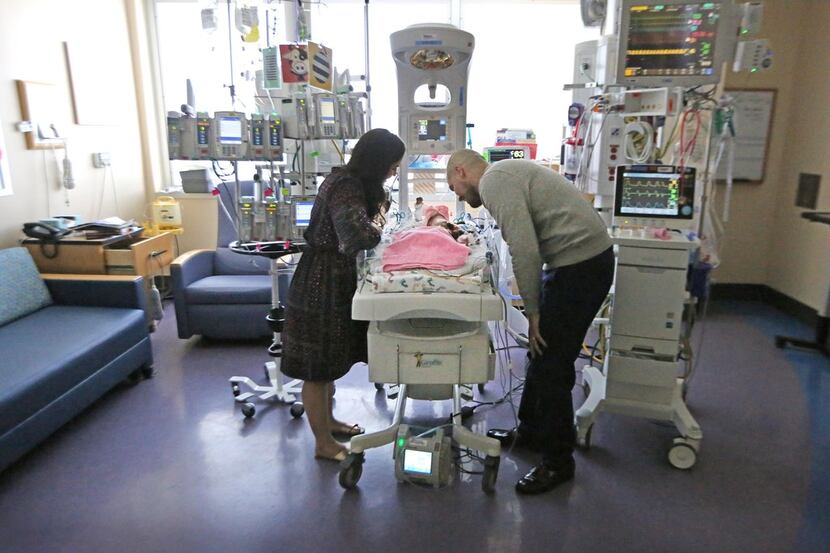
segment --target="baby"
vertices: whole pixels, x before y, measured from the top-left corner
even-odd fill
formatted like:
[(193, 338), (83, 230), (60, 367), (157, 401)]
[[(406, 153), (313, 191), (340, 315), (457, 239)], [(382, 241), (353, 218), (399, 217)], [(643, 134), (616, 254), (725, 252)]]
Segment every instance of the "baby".
[(457, 242), (469, 245), (472, 241), (472, 236), (461, 228), (454, 224), (449, 222), (449, 212), (447, 206), (430, 206), (424, 209), (424, 215), (425, 226), (436, 226), (441, 227), (447, 230)]

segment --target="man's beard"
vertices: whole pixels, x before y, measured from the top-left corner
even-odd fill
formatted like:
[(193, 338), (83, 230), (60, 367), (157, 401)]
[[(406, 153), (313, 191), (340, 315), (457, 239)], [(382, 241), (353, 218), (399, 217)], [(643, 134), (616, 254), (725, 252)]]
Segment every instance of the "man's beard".
[(464, 195), (464, 201), (474, 208), (479, 208), (482, 204), (482, 200), (479, 193), (477, 189), (471, 186), (470, 186)]

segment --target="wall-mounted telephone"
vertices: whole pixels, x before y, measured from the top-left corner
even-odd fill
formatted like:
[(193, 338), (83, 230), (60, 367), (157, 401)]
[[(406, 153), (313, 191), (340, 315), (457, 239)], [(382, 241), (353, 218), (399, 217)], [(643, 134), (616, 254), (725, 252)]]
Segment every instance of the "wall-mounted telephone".
[(46, 241), (55, 241), (71, 232), (69, 229), (62, 229), (44, 222), (23, 223), (23, 232), (29, 237)]

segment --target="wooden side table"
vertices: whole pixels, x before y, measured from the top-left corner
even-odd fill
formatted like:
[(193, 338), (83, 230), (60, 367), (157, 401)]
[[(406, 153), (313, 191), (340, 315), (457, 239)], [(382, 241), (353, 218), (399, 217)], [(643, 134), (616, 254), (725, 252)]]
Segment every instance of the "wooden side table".
[(145, 238), (141, 237), (142, 227), (136, 227), (125, 234), (95, 239), (88, 239), (81, 233), (71, 233), (55, 243), (46, 243), (40, 239), (28, 238), (23, 240), (23, 246), (27, 248), (41, 273), (103, 274), (118, 275), (138, 275), (144, 277), (144, 287), (149, 300), (152, 283), (152, 276), (162, 274), (177, 255), (174, 234), (164, 233)]

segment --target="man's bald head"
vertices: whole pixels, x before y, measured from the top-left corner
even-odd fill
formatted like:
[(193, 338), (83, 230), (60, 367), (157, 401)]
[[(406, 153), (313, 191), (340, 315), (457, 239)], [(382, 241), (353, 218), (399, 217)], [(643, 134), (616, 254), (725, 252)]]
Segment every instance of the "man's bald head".
[(466, 169), (481, 169), (482, 174), (488, 165), (488, 164), (480, 154), (473, 150), (466, 149), (464, 150), (459, 150), (453, 153), (450, 158), (447, 165), (447, 173), (453, 172), (456, 167), (462, 167)]
[(451, 190), (456, 193), (459, 199), (463, 200), (475, 208), (482, 206), (482, 201), (478, 191), (479, 181), (489, 165), (480, 154), (472, 150), (459, 150), (452, 154), (447, 164), (447, 182)]

